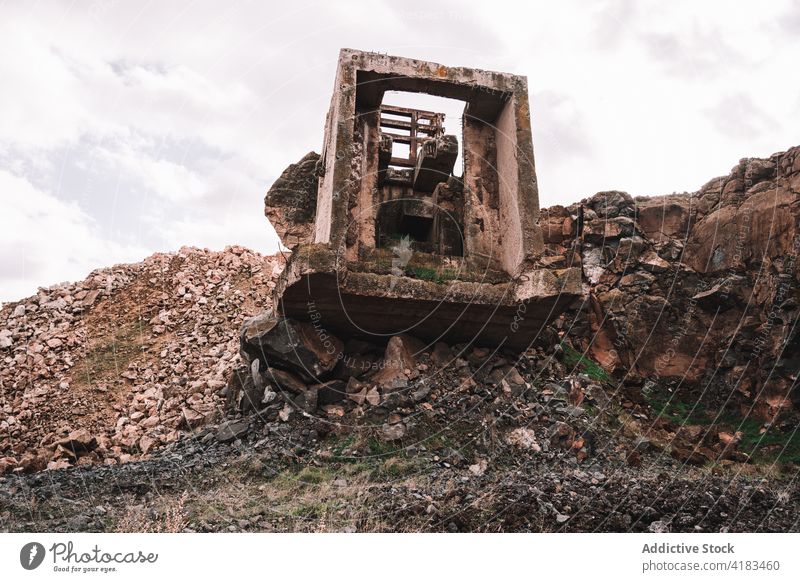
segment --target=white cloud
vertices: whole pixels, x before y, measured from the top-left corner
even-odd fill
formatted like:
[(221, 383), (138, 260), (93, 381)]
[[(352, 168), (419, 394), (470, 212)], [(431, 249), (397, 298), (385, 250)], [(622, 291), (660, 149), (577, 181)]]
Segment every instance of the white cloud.
[(0, 169), (0, 194), (3, 210), (0, 216), (0, 301), (30, 295), (40, 287), (84, 276), (97, 267), (106, 265), (110, 256), (117, 262), (140, 260), (146, 256), (146, 250), (136, 245), (124, 245), (109, 241), (101, 235), (90, 217), (75, 204), (62, 201), (34, 187), (28, 180)]
[[(369, 10), (356, 0), (335, 3), (219, 2), (189, 0), (167, 3), (99, 2), (58, 5), (5, 4), (0, 22), (0, 112), (0, 169), (3, 173), (3, 258), (0, 267), (0, 301), (60, 278), (79, 279), (92, 268), (187, 244), (221, 248), (227, 244), (246, 244), (266, 253), (277, 249), (277, 238), (262, 213), (263, 192), (285, 166), (320, 146), (339, 47), (381, 51), (458, 65), (510, 71), (528, 76), (541, 204), (569, 203), (603, 189), (622, 188), (636, 195), (696, 189), (709, 178), (724, 173), (743, 156), (764, 155), (795, 145), (800, 131), (800, 89), (793, 74), (800, 41), (796, 33), (800, 12), (796, 4), (785, 0), (754, 8), (726, 2), (604, 0), (587, 7), (584, 2), (457, 2), (453, 0), (370, 3)], [(44, 252), (54, 234), (60, 237), (59, 250)], [(28, 198), (45, 209), (37, 216)]]

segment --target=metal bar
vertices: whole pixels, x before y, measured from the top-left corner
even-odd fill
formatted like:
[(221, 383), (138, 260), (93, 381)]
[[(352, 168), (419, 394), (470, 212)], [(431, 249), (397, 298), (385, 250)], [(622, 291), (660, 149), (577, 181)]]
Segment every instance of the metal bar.
[(417, 113), (426, 116), (437, 116), (442, 114), (435, 112), (415, 109), (389, 105), (381, 105), (380, 108), (381, 112), (393, 113), (410, 117), (412, 113)]
[(408, 129), (410, 130), (412, 126), (410, 122), (388, 119), (381, 118), (380, 123), (380, 127), (386, 127), (396, 129)]
[(396, 166), (406, 167), (411, 168), (415, 167), (415, 164), (408, 159), (402, 158), (398, 158), (392, 157), (390, 160), (389, 165)]
[(411, 114), (411, 122), (410, 133), (411, 141), (409, 147), (410, 151), (409, 154), (409, 159), (414, 166), (416, 166), (417, 156), (417, 135), (418, 115), (418, 111), (414, 110)]
[(380, 132), (384, 135), (389, 135), (393, 140), (393, 141), (401, 143), (410, 144), (411, 140), (410, 136), (406, 135), (400, 135), (387, 132)]
[[(424, 125), (421, 127), (417, 127), (417, 134), (423, 133), (429, 136), (435, 136), (439, 134), (439, 130), (435, 128), (431, 127), (425, 127)], [(393, 133), (390, 131), (384, 131), (381, 128), (381, 133), (392, 136), (411, 137), (411, 132), (409, 129), (409, 133), (405, 134), (397, 133)]]

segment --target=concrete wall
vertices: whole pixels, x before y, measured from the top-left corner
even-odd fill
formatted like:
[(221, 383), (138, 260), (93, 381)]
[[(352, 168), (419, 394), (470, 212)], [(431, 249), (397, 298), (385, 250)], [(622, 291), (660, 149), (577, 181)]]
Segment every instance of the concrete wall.
[(500, 113), (495, 126), (495, 132), (499, 201), (499, 222), (504, 226), (499, 233), (498, 241), (502, 254), (502, 262), (505, 270), (510, 274), (516, 274), (524, 258), (523, 237), (521, 226), (519, 199), (520, 191), (519, 184), (517, 130), (515, 113), (516, 99), (512, 97)]
[(323, 158), (325, 162), (325, 172), (320, 181), (317, 204), (317, 214), (315, 222), (315, 243), (333, 244), (338, 247), (343, 241), (347, 224), (347, 204), (349, 197), (348, 187), (353, 185), (349, 182), (353, 161), (353, 139), (355, 118), (356, 78), (355, 71), (351, 65), (340, 59), (330, 107), (328, 113), (323, 151)]
[[(459, 67), (450, 67), (418, 60), (343, 49), (340, 54), (334, 93), (329, 110), (323, 154), (326, 171), (320, 182), (314, 241), (340, 247), (346, 242), (347, 259), (357, 259), (360, 250), (375, 246), (375, 207), (380, 201), (376, 195), (379, 132), (377, 114), (372, 113), (380, 103), (384, 90), (416, 91), (464, 100), (468, 103), (464, 121), (464, 255), (473, 266), (490, 265), (513, 275), (519, 272), (523, 263), (532, 261), (544, 249), (538, 225), (538, 192), (535, 175), (526, 79), (519, 76)], [(364, 111), (356, 121), (356, 105)], [(364, 81), (358, 88), (357, 80)]]
[(464, 156), (464, 215), (465, 254), (471, 269), (482, 269), (488, 264), (500, 262), (501, 250), (498, 244), (499, 226), (497, 212), (499, 196), (495, 154), (494, 131), (493, 126), (465, 115), (463, 126)]

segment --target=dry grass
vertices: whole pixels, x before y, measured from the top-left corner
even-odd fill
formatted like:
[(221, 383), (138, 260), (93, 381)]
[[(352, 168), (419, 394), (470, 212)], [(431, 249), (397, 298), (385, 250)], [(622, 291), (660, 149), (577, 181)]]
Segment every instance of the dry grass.
[[(351, 463), (288, 468), (271, 478), (258, 477), (260, 463), (249, 459), (240, 463), (236, 471), (214, 487), (195, 493), (187, 504), (192, 518), (192, 528), (203, 523), (228, 524), (237, 530), (258, 531), (326, 532), (356, 531), (361, 532), (398, 532), (397, 520), (391, 515), (384, 515), (371, 500), (378, 495), (386, 495), (385, 486), (388, 479), (395, 486), (412, 487), (417, 485), (409, 463), (403, 459), (390, 458), (380, 462)], [(423, 530), (429, 516), (421, 516), (421, 523), (410, 526), (404, 518), (405, 527), (418, 531)]]
[(120, 533), (181, 533), (188, 527), (189, 519), (185, 508), (185, 504), (188, 498), (188, 493), (184, 492), (179, 498), (169, 503), (159, 512), (152, 510), (148, 510), (142, 506), (129, 507), (115, 525), (115, 532)]

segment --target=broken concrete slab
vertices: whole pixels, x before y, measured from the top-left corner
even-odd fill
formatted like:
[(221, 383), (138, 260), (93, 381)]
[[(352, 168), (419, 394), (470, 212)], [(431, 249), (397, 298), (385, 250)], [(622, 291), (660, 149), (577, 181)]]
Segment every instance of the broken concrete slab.
[(316, 208), (318, 181), (316, 170), (320, 157), (316, 152), (310, 152), (297, 163), (290, 165), (272, 185), (265, 197), (265, 213), (284, 245), (289, 248), (293, 248), (300, 244), (311, 242), (312, 238), (313, 224)]
[(438, 184), (447, 181), (451, 174), (459, 152), (459, 145), (456, 135), (445, 135), (424, 141), (418, 155), (413, 184), (414, 190), (422, 192), (432, 192)]

